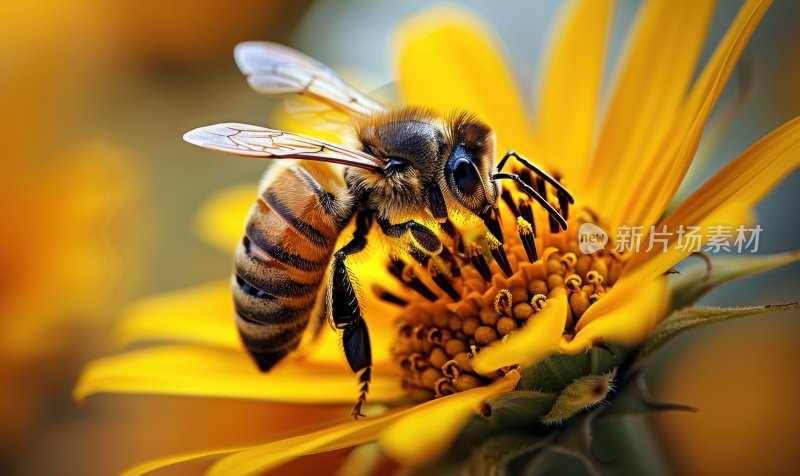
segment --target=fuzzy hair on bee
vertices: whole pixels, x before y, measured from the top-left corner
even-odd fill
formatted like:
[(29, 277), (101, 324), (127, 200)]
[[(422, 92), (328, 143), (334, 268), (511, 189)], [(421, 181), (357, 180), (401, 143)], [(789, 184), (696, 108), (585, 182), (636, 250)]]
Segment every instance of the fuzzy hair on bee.
[[(490, 127), (468, 112), (456, 111), (446, 116), (424, 107), (403, 107), (359, 118), (355, 120), (356, 135), (364, 151), (385, 161), (387, 165), (382, 174), (352, 168), (347, 171), (346, 178), (348, 185), (357, 197), (363, 197), (381, 218), (395, 223), (412, 219), (423, 220), (427, 218), (440, 223), (457, 214), (464, 218), (472, 217), (481, 208), (495, 205), (500, 187), (488, 178), (495, 164), (495, 136)], [(451, 154), (458, 150), (473, 158), (479, 174), (486, 177), (470, 195), (460, 191), (453, 177), (446, 174), (446, 163)]]
[[(318, 329), (325, 318), (340, 335), (344, 357), (358, 378), (359, 394), (352, 414), (359, 417), (368, 392), (372, 365), (371, 346), (352, 259), (368, 247), (367, 237), (377, 227), (389, 243), (393, 274), (408, 285), (417, 282), (415, 265), (434, 272), (433, 280), (452, 299), (458, 298), (448, 280), (458, 278), (449, 268), (454, 258), (445, 254), (443, 244), (458, 238), (452, 219), (480, 219), (497, 240), (503, 241), (496, 210), (502, 180), (513, 181), (521, 191), (530, 195), (549, 212), (552, 220), (566, 229), (566, 219), (548, 202), (545, 182), (558, 191), (559, 204), (563, 210), (573, 199), (560, 183), (511, 150), (497, 163), (495, 134), (489, 125), (464, 110), (443, 114), (424, 107), (412, 106), (389, 108), (352, 87), (323, 64), (286, 46), (263, 42), (248, 42), (237, 45), (234, 58), (255, 91), (268, 95), (296, 93), (316, 100), (351, 119), (358, 145), (349, 147), (289, 132), (236, 123), (200, 127), (183, 135), (186, 142), (234, 155), (277, 160), (293, 159), (288, 165), (267, 172), (246, 223), (244, 235), (236, 251), (232, 286), (236, 323), (243, 343), (261, 370), (267, 371), (297, 349), (307, 329)], [(537, 175), (537, 190), (519, 174), (500, 172), (512, 157)], [(353, 234), (338, 250), (337, 242), (348, 225)], [(427, 289), (432, 301), (438, 297)]]

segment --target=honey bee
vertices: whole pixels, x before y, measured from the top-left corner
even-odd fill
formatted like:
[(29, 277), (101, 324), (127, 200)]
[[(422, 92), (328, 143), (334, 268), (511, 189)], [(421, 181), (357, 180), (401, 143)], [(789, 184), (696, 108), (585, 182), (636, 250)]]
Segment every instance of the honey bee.
[[(496, 163), (495, 134), (487, 124), (465, 111), (443, 115), (421, 107), (389, 108), (346, 83), (329, 68), (296, 50), (274, 43), (248, 42), (237, 45), (234, 58), (253, 89), (262, 94), (301, 94), (313, 99), (351, 118), (360, 147), (352, 148), (282, 131), (257, 126), (229, 123), (201, 127), (184, 134), (185, 141), (205, 148), (241, 156), (271, 159), (295, 159), (290, 166), (268, 172), (246, 222), (244, 235), (236, 250), (232, 287), (236, 322), (242, 341), (261, 370), (266, 372), (296, 348), (311, 320), (328, 321), (341, 335), (345, 357), (361, 386), (353, 415), (359, 417), (368, 391), (372, 361), (368, 331), (359, 303), (355, 275), (346, 259), (366, 248), (368, 232), (376, 223), (386, 237), (402, 241), (404, 252), (415, 261), (426, 265), (432, 256), (444, 255), (441, 235), (452, 231), (451, 215), (481, 218), (490, 232), (502, 241), (496, 205), (501, 192), (500, 180), (511, 180), (544, 207), (559, 227), (566, 229), (566, 220), (540, 193), (518, 175), (501, 171), (511, 157), (556, 189), (561, 199), (573, 200), (559, 182), (511, 150)], [(355, 224), (352, 238), (338, 250), (333, 250), (341, 233), (350, 222)]]

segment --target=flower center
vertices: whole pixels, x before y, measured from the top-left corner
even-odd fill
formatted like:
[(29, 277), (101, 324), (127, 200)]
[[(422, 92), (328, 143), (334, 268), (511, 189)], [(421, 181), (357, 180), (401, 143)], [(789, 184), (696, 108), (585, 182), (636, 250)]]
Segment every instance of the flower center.
[[(614, 285), (623, 267), (623, 256), (611, 250), (601, 250), (592, 254), (583, 254), (579, 250), (576, 231), (581, 223), (596, 221), (590, 213), (579, 210), (566, 232), (559, 232), (558, 223), (549, 222), (546, 213), (535, 218), (549, 226), (537, 227), (534, 223), (533, 203), (524, 195), (516, 198), (506, 189), (498, 214), (504, 241), (488, 233), (480, 235), (483, 226), (459, 231), (448, 223), (443, 227), (450, 238), (439, 256), (422, 261), (425, 266), (396, 259), (389, 265), (389, 271), (404, 284), (408, 291), (402, 298), (380, 289), (379, 296), (402, 307), (392, 354), (403, 369), (403, 386), (414, 400), (425, 401), (490, 383), (511, 369), (501, 369), (490, 375), (480, 375), (473, 371), (469, 361), (482, 348), (506, 337), (536, 318), (555, 288), (564, 288), (570, 300), (564, 333), (572, 334), (579, 318)], [(566, 217), (567, 203), (556, 196), (551, 202)], [(545, 192), (545, 184), (536, 184)]]

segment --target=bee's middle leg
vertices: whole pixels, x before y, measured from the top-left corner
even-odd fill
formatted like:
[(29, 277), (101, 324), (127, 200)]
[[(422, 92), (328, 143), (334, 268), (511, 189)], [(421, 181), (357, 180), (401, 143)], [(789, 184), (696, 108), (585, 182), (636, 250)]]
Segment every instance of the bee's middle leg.
[(348, 256), (362, 251), (367, 245), (366, 235), (372, 222), (371, 216), (366, 214), (359, 214), (356, 219), (356, 229), (352, 239), (334, 254), (331, 267), (330, 280), (328, 286), (328, 301), (330, 305), (331, 318), (336, 329), (342, 330), (342, 340), (345, 356), (353, 372), (357, 373), (361, 387), (359, 397), (353, 409), (353, 417), (363, 416), (361, 408), (366, 399), (371, 377), (371, 368), (372, 364), (370, 340), (367, 327), (362, 315), (361, 310), (352, 280), (345, 261)]

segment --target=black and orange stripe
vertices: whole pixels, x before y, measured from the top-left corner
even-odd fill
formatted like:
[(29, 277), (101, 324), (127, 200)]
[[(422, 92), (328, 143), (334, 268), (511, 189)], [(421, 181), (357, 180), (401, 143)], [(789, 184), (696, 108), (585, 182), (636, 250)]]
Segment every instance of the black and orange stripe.
[(232, 284), (237, 326), (244, 344), (262, 370), (267, 371), (298, 346), (320, 293), (337, 238), (353, 212), (353, 199), (344, 184), (329, 167), (319, 165), (305, 166), (301, 163), (278, 171), (262, 188), (248, 218), (244, 236), (235, 254), (235, 269)]

